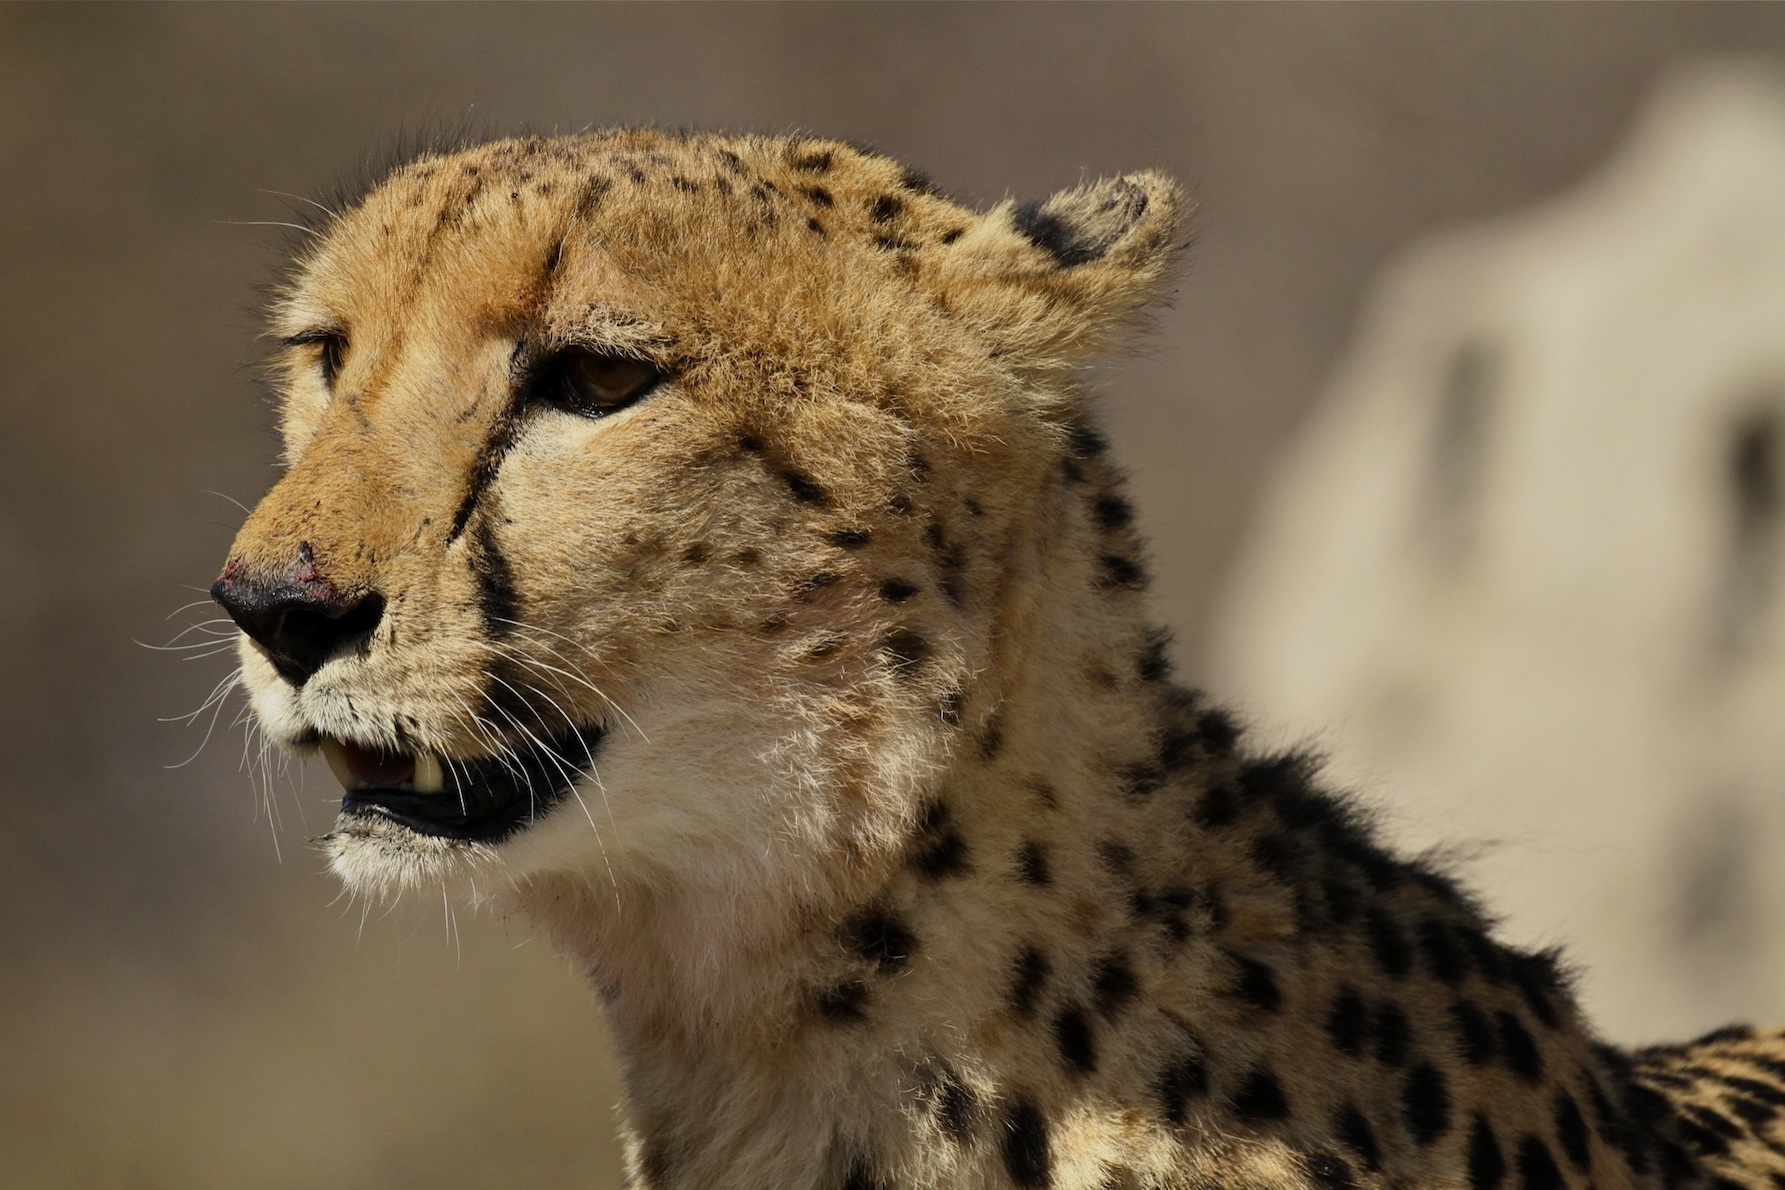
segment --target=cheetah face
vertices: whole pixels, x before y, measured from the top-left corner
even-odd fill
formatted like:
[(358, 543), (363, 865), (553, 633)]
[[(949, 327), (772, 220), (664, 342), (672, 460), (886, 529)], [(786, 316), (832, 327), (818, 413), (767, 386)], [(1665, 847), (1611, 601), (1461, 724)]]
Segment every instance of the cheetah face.
[[(214, 593), (243, 630), (241, 672), (257, 718), (277, 744), (323, 755), (345, 789), (330, 856), (356, 886), (385, 890), (497, 867), (508, 877), (548, 869), (657, 870), (670, 854), (712, 856), (852, 837), (910, 811), (916, 785), (948, 746), (945, 707), (985, 659), (1000, 582), (997, 559), (1028, 486), (1044, 483), (1071, 413), (1063, 388), (1048, 381), (1148, 294), (1174, 227), (1175, 191), (1151, 174), (1068, 193), (1044, 207), (967, 212), (888, 160), (830, 143), (626, 133), (594, 138), (503, 142), (407, 165), (324, 229), (297, 269), (274, 314), (286, 473), (245, 522)], [(962, 500), (977, 509), (972, 550), (955, 518)]]

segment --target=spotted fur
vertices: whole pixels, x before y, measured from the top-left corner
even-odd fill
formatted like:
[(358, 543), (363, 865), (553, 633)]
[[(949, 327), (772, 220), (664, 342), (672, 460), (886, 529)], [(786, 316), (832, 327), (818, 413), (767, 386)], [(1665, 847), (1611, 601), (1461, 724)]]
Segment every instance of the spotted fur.
[[(1181, 241), (1179, 191), (1153, 172), (1091, 183), (1037, 203), (968, 211), (895, 162), (833, 141), (624, 132), (423, 154), (321, 229), (275, 312), (287, 471), (240, 531), (225, 592), (299, 591), (316, 630), (351, 622), (302, 666), (245, 639), (242, 668), (262, 725), (298, 750), (324, 739), (443, 758), (454, 773), (572, 727), (585, 748), (568, 798), (522, 807), (517, 830), (481, 841), (419, 831), (379, 812), (346, 813), (327, 843), (336, 871), (367, 894), (447, 888), (502, 901), (540, 924), (600, 989), (625, 1068), (628, 1173), (633, 1186), (818, 1190), (1469, 1187), (1473, 1189), (1785, 1186), (1785, 1047), (1777, 1034), (1721, 1033), (1688, 1046), (1623, 1053), (1594, 1041), (1554, 957), (1501, 945), (1476, 904), (1443, 873), (1384, 851), (1357, 807), (1320, 789), (1313, 760), (1250, 749), (1233, 717), (1170, 680), (1165, 635), (1148, 626), (1146, 554), (1133, 511), (1072, 374), (1154, 296)], [(663, 382), (628, 407), (596, 417), (537, 399), (540, 368), (571, 347), (652, 362)]]

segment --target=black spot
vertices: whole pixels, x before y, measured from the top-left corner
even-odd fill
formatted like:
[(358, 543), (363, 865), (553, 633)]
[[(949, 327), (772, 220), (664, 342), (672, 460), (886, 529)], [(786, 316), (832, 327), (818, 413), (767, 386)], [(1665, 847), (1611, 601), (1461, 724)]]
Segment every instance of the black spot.
[(1208, 1093), (1208, 1076), (1206, 1067), (1198, 1055), (1186, 1054), (1169, 1064), (1159, 1076), (1158, 1093), (1164, 1118), (1171, 1124), (1181, 1126), (1186, 1122), (1188, 1104), (1192, 1100), (1201, 1098)]
[(1098, 841), (1095, 848), (1100, 862), (1106, 869), (1115, 874), (1132, 876), (1132, 871), (1136, 858), (1136, 854), (1133, 848), (1125, 843), (1113, 838), (1107, 838)]
[(1589, 1171), (1591, 1158), (1586, 1123), (1574, 1098), (1565, 1090), (1558, 1090), (1555, 1100), (1553, 1115), (1555, 1134), (1566, 1156), (1575, 1167), (1583, 1172)]
[(1773, 1074), (1781, 1079), (1785, 1079), (1785, 1061), (1776, 1060), (1757, 1053), (1745, 1052), (1737, 1055), (1740, 1059), (1761, 1070)]
[(1623, 1112), (1612, 1104), (1596, 1077), (1584, 1070), (1580, 1076), (1588, 1090), (1590, 1103), (1594, 1113), (1595, 1127), (1604, 1142), (1623, 1151), (1632, 1170), (1640, 1174), (1646, 1172), (1649, 1165), (1644, 1135), (1630, 1125)]
[(815, 217), (808, 217), (806, 224), (808, 230), (818, 235), (822, 236), (827, 234), (826, 230), (822, 222)]
[(842, 1190), (890, 1190), (889, 1184), (876, 1173), (864, 1157), (857, 1156), (852, 1159), (843, 1185)]
[(1404, 1066), (1409, 1059), (1411, 1046), (1411, 1026), (1404, 1011), (1397, 1004), (1386, 1002), (1379, 1007), (1376, 1017), (1374, 1035), (1374, 1054), (1376, 1059), (1384, 1064), (1395, 1067)]
[(837, 530), (830, 535), (830, 542), (837, 547), (845, 549), (857, 549), (867, 544), (871, 538), (870, 530), (855, 528), (845, 528)]
[(1368, 1034), (1369, 1022), (1368, 1007), (1354, 989), (1344, 986), (1336, 998), (1327, 1017), (1326, 1028), (1334, 1046), (1342, 1053), (1353, 1056), (1361, 1054)]
[(912, 168), (907, 168), (902, 171), (899, 181), (900, 186), (907, 190), (922, 194), (934, 196), (939, 193), (934, 183), (923, 171)]
[(1229, 953), (1227, 957), (1239, 968), (1239, 975), (1233, 989), (1233, 994), (1261, 1011), (1275, 1013), (1281, 1009), (1281, 994), (1273, 968), (1261, 961), (1245, 956)]
[[(833, 155), (830, 150), (794, 156), (790, 163), (793, 169), (813, 173), (824, 173), (829, 171), (833, 164)], [(728, 151), (722, 151), (723, 156), (729, 159), (727, 163), (741, 172), (743, 168), (735, 156)]]
[(1073, 453), (1080, 458), (1094, 458), (1105, 454), (1109, 448), (1108, 440), (1089, 422), (1079, 421), (1070, 426), (1069, 441)]
[(1399, 979), (1406, 977), (1412, 969), (1413, 951), (1404, 933), (1397, 924), (1379, 909), (1373, 909), (1366, 914), (1364, 925), (1371, 952), (1379, 968), (1392, 978)]
[(1335, 1154), (1320, 1152), (1306, 1155), (1304, 1161), (1309, 1178), (1313, 1185), (1323, 1190), (1356, 1190), (1357, 1183), (1349, 1164)]
[(805, 503), (820, 505), (827, 503), (827, 496), (823, 489), (808, 477), (796, 471), (784, 471), (781, 476), (796, 500)]
[(688, 193), (696, 193), (701, 189), (700, 184), (680, 175), (672, 175), (671, 182), (676, 189)]
[(954, 875), (963, 875), (971, 870), (968, 860), (968, 849), (965, 841), (958, 832), (948, 830), (924, 842), (914, 858), (914, 865), (925, 878), (935, 881)]
[(869, 988), (860, 980), (849, 980), (821, 990), (815, 1000), (815, 1009), (819, 1016), (829, 1023), (838, 1024), (850, 1024), (866, 1021), (866, 1006), (870, 998)]
[(1131, 504), (1119, 495), (1107, 494), (1098, 498), (1093, 506), (1096, 519), (1099, 525), (1107, 531), (1115, 531), (1126, 527), (1133, 521), (1133, 509)]
[(1118, 766), (1116, 774), (1124, 795), (1134, 799), (1146, 799), (1164, 785), (1165, 775), (1160, 767), (1149, 762), (1137, 762)]
[(1563, 1190), (1565, 1183), (1552, 1155), (1546, 1145), (1535, 1136), (1527, 1134), (1520, 1142), (1517, 1160), (1523, 1190)]
[(1026, 946), (1017, 955), (1008, 1001), (1013, 1012), (1020, 1017), (1028, 1017), (1032, 1015), (1051, 975), (1052, 967), (1047, 957), (1035, 946)]
[(1442, 1074), (1431, 1064), (1425, 1063), (1415, 1068), (1408, 1077), (1403, 1089), (1401, 1103), (1403, 1120), (1409, 1132), (1420, 1146), (1428, 1146), (1448, 1132), (1451, 1126), (1451, 1102), (1447, 1083)]
[(1198, 733), (1183, 725), (1173, 724), (1160, 732), (1158, 744), (1159, 765), (1166, 770), (1176, 772), (1189, 768), (1193, 763), (1200, 738)]
[(1051, 872), (1047, 853), (1043, 845), (1035, 841), (1031, 840), (1025, 842), (1018, 853), (1017, 864), (1019, 879), (1026, 883), (1037, 886), (1045, 886), (1051, 883)]
[(1135, 561), (1120, 555), (1108, 554), (1099, 559), (1100, 571), (1097, 582), (1099, 587), (1106, 589), (1140, 590), (1147, 586), (1148, 577), (1143, 567)]
[(1447, 924), (1435, 918), (1428, 918), (1421, 922), (1418, 930), (1419, 946), (1425, 958), (1427, 967), (1434, 977), (1451, 986), (1459, 984), (1468, 973), (1467, 955), (1453, 936)]
[(894, 667), (902, 671), (913, 670), (929, 657), (929, 645), (923, 637), (908, 629), (900, 628), (889, 632), (881, 641), (880, 650)]
[(906, 967), (917, 948), (917, 939), (896, 915), (882, 908), (868, 908), (850, 917), (842, 927), (843, 940), (853, 953), (875, 965), (881, 975), (890, 975)]
[(1726, 1085), (1753, 1098), (1774, 1106), (1785, 1106), (1785, 1091), (1776, 1086), (1738, 1075), (1724, 1074), (1720, 1078)]
[(1069, 1004), (1057, 1014), (1053, 1022), (1053, 1035), (1062, 1060), (1082, 1075), (1095, 1072), (1097, 1062), (1094, 1036), (1090, 1022), (1081, 1006)]
[(1450, 1013), (1458, 1047), (1465, 1060), (1471, 1065), (1480, 1066), (1492, 1062), (1497, 1054), (1498, 1048), (1492, 1023), (1484, 1012), (1471, 1001), (1459, 1001), (1451, 1006)]
[(961, 228), (955, 228), (943, 232), (939, 238), (939, 242), (944, 245), (949, 245), (954, 243), (965, 233), (965, 229)]
[(1701, 1173), (1696, 1162), (1683, 1148), (1671, 1141), (1662, 1140), (1656, 1146), (1657, 1157), (1664, 1185), (1671, 1188), (1692, 1185)]
[(1237, 792), (1230, 784), (1222, 784), (1209, 789), (1199, 801), (1192, 814), (1201, 826), (1212, 829), (1230, 825), (1239, 818), (1240, 804)]
[(1200, 714), (1197, 723), (1197, 730), (1204, 746), (1212, 752), (1229, 753), (1237, 743), (1241, 733), (1241, 728), (1231, 715), (1223, 710), (1211, 708)]
[(1565, 994), (1565, 983), (1555, 953), (1547, 951), (1533, 954), (1518, 954), (1512, 957), (1512, 978), (1533, 1014), (1541, 1024), (1548, 1028), (1555, 1028), (1561, 1023), (1553, 998)]
[(1730, 1140), (1741, 1138), (1744, 1134), (1742, 1129), (1728, 1118), (1709, 1108), (1695, 1104), (1687, 1104), (1680, 1109), (1681, 1114), (1677, 1121), (1681, 1133), (1692, 1147), (1703, 1155), (1712, 1156), (1722, 1155), (1728, 1151)]
[(917, 593), (918, 588), (902, 579), (889, 579), (881, 583), (879, 593), (881, 598), (891, 603), (903, 603)]
[(1258, 1068), (1248, 1074), (1233, 1097), (1232, 1106), (1236, 1113), (1248, 1121), (1260, 1122), (1284, 1119), (1289, 1115), (1289, 1106), (1277, 1076), (1268, 1069)]
[(832, 195), (827, 189), (821, 186), (809, 186), (801, 189), (802, 193), (810, 200), (820, 207), (828, 208), (834, 205), (834, 201)]
[(1456, 933), (1473, 960), (1476, 967), (1490, 983), (1501, 985), (1506, 981), (1505, 952), (1479, 929), (1471, 926), (1457, 927)]
[(751, 434), (744, 434), (739, 436), (737, 441), (739, 449), (747, 453), (757, 453), (762, 451), (764, 447), (762, 441), (757, 437)]
[(812, 574), (800, 582), (797, 594), (810, 594), (828, 587), (838, 582), (841, 577), (838, 573), (826, 571)]
[(1413, 881), (1441, 901), (1458, 909), (1475, 910), (1475, 904), (1472, 900), (1448, 874), (1432, 869), (1421, 861), (1408, 865)]
[(1269, 832), (1254, 839), (1249, 850), (1253, 858), (1263, 870), (1282, 880), (1289, 880), (1295, 875), (1301, 850), (1298, 845), (1285, 835), (1277, 832)]
[(1331, 877), (1322, 884), (1322, 891), (1326, 899), (1329, 916), (1335, 924), (1346, 925), (1356, 917), (1363, 899), (1361, 892), (1354, 886), (1340, 878)]
[(473, 533), (468, 556), (471, 569), (476, 582), (479, 612), (486, 632), (493, 638), (505, 637), (513, 630), (519, 618), (519, 598), (512, 570), (495, 537), (489, 517), (479, 518)]
[(1139, 984), (1127, 954), (1118, 952), (1100, 959), (1093, 971), (1093, 984), (1094, 1000), (1097, 1011), (1106, 1018), (1112, 1019), (1135, 998), (1139, 990)]
[(957, 1141), (965, 1139), (971, 1132), (978, 1110), (978, 1103), (976, 1094), (956, 1077), (950, 1075), (945, 1077), (936, 1100), (938, 1121), (944, 1132)]
[(896, 217), (902, 209), (903, 204), (898, 198), (890, 195), (883, 195), (875, 198), (869, 205), (869, 213), (872, 220), (878, 223), (884, 223)]
[(1018, 206), (1012, 214), (1013, 227), (1038, 248), (1048, 253), (1061, 267), (1070, 267), (1093, 261), (1101, 256), (1106, 247), (1082, 240), (1072, 225), (1056, 215), (1045, 212), (1040, 202), (1030, 202)]
[(1147, 682), (1160, 682), (1170, 676), (1171, 666), (1169, 655), (1171, 636), (1168, 630), (1156, 627), (1148, 629), (1144, 646), (1136, 664), (1136, 673), (1140, 680)]
[(1779, 1117), (1779, 1108), (1742, 1097), (1734, 1097), (1724, 1102), (1727, 1108), (1757, 1131), (1763, 1130)]
[(1006, 1169), (1013, 1182), (1024, 1190), (1045, 1190), (1051, 1183), (1048, 1128), (1045, 1118), (1037, 1107), (1025, 1097), (1019, 1096), (1013, 1102), (1006, 1116), (1002, 1154)]
[(1541, 1080), (1543, 1069), (1542, 1056), (1530, 1033), (1516, 1016), (1508, 1012), (1499, 1012), (1496, 1017), (1499, 1034), (1499, 1047), (1502, 1058), (1508, 1068), (1525, 1082), (1534, 1084)]
[(1375, 1171), (1380, 1170), (1380, 1154), (1373, 1130), (1368, 1121), (1354, 1104), (1347, 1103), (1335, 1113), (1333, 1123), (1334, 1131), (1340, 1140), (1363, 1160), (1368, 1170)]
[(1497, 1190), (1507, 1171), (1505, 1160), (1491, 1123), (1483, 1113), (1477, 1112), (1474, 1117), (1467, 1153), (1470, 1190)]

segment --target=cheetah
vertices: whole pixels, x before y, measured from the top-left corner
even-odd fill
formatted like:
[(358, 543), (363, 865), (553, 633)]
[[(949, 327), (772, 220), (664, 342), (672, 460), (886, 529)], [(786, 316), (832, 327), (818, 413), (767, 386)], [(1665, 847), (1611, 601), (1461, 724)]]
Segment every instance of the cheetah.
[(831, 140), (621, 131), (423, 152), (318, 228), (273, 312), (285, 469), (242, 527), (213, 593), (241, 629), (240, 672), (260, 725), (285, 748), (324, 755), (344, 788), (326, 855), (348, 886), (372, 898), (443, 889), (534, 922), (593, 982), (623, 1062), (627, 1184), (642, 1188), (1197, 1190), (1785, 1186), (1785, 1036), (1731, 1028), (1686, 1046), (1624, 1052), (1594, 1038), (1556, 957), (1496, 942), (1488, 916), (1442, 869), (1383, 849), (1360, 808), (1321, 787), (1314, 757), (1251, 747), (1235, 716), (1171, 679), (1167, 636), (1149, 623), (1144, 543), (1074, 369), (1114, 345), (1165, 283), (1185, 238), (1180, 190), (1156, 171), (1087, 182), (1038, 202), (969, 210), (893, 160)]

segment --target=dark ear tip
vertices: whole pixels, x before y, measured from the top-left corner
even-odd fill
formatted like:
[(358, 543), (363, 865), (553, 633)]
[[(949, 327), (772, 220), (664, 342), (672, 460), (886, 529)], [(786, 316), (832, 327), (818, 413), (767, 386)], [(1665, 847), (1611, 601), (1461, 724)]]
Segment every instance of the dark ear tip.
[(1164, 223), (1175, 229), (1175, 214), (1165, 213), (1162, 221), (1153, 194), (1175, 200), (1175, 187), (1160, 175), (1142, 174), (1105, 179), (1057, 194), (1043, 202), (1026, 203), (1012, 209), (1012, 227), (1036, 247), (1048, 253), (1060, 267), (1073, 267), (1102, 259), (1137, 228), (1148, 221), (1149, 210), (1156, 217), (1151, 221)]

